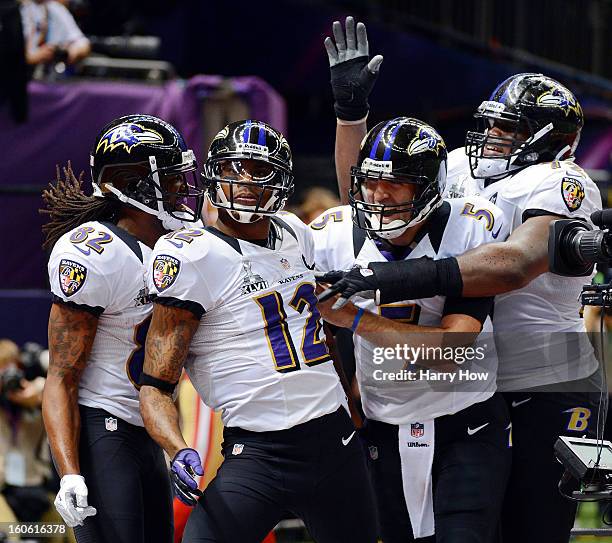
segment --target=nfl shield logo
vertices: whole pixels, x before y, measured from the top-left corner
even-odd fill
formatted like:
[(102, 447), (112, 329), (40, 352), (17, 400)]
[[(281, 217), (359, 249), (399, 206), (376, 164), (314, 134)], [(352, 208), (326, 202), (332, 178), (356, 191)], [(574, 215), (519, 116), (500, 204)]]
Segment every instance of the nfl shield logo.
[(239, 455), (243, 452), (244, 446), (244, 444), (234, 444), (232, 452), (232, 455)]
[(370, 446), (368, 447), (370, 458), (373, 460), (377, 460), (379, 456), (378, 450), (377, 446)]
[(282, 266), (285, 270), (289, 270), (291, 267), (290, 263), (289, 262), (286, 258), (282, 258), (280, 261), (280, 262)]
[(116, 431), (118, 427), (117, 420), (118, 419), (111, 417), (107, 417), (109, 418), (105, 418), (105, 427), (107, 431)]
[(419, 438), (423, 436), (424, 434), (424, 424), (420, 423), (414, 423), (412, 424), (411, 425), (411, 436), (415, 438)]

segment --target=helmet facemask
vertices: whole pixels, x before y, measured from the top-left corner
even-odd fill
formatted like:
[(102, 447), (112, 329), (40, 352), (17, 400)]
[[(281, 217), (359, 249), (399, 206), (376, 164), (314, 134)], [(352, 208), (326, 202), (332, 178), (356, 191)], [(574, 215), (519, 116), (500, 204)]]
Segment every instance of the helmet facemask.
[[(504, 111), (505, 106), (498, 102), (486, 101), (481, 104), (475, 116), (479, 124), (480, 131), (469, 131), (466, 136), (465, 152), (469, 159), (470, 169), (473, 177), (498, 180), (508, 176), (515, 170), (536, 163), (540, 160), (539, 143), (547, 134), (553, 130), (553, 124), (549, 123), (539, 129), (536, 124), (520, 114)], [(494, 127), (498, 127), (507, 135), (501, 136), (490, 133)]]
[[(110, 173), (104, 169), (100, 172), (100, 183), (93, 183), (94, 194), (99, 196), (109, 192), (121, 201), (149, 214), (154, 215), (161, 221), (165, 229), (172, 230), (186, 226), (199, 220), (203, 203), (203, 190), (198, 186), (199, 182), (196, 173), (197, 165), (193, 151), (182, 151), (182, 162), (163, 167), (158, 167), (156, 157), (152, 155), (148, 157), (148, 164), (117, 164), (109, 167)], [(146, 171), (139, 174), (135, 172), (139, 168)], [(168, 185), (174, 186), (177, 190), (169, 190)], [(126, 174), (132, 168), (132, 175)], [(120, 179), (115, 182), (115, 177)]]
[[(349, 202), (353, 210), (353, 221), (359, 228), (374, 233), (379, 237), (385, 239), (393, 239), (402, 235), (407, 229), (415, 226), (426, 220), (429, 216), (442, 202), (438, 188), (445, 180), (440, 176), (446, 176), (445, 164), (442, 164), (437, 179), (430, 181), (425, 175), (397, 174), (387, 173), (383, 171), (365, 170), (355, 167), (351, 168), (351, 187), (349, 193)], [(412, 200), (395, 204), (384, 204), (372, 202), (366, 184), (384, 181), (399, 186), (407, 184), (416, 186), (416, 191)]]
[(264, 216), (272, 216), (279, 212), (284, 206), (287, 199), (293, 191), (293, 174), (285, 165), (271, 157), (265, 158), (254, 155), (248, 155), (231, 153), (208, 159), (204, 166), (203, 178), (208, 197), (214, 207), (227, 210), (231, 217), (239, 223), (252, 223), (258, 221)]

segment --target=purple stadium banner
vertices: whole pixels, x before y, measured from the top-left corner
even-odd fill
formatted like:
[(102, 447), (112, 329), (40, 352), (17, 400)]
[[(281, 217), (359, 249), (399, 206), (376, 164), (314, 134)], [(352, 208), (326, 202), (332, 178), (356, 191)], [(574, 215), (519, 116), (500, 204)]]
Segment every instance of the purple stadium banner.
[(115, 82), (31, 83), (29, 87), (30, 101), (30, 117), (27, 123), (18, 125), (8, 118), (7, 110), (0, 110), (0, 148), (4, 151), (0, 166), (0, 184), (39, 184), (53, 177), (55, 165), (72, 159), (76, 170), (87, 169), (90, 146), (102, 126), (114, 118), (131, 113), (144, 113), (158, 116), (177, 126), (197, 155), (202, 146), (200, 125), (201, 121), (200, 109), (203, 101), (222, 86), (228, 86), (238, 94), (243, 96), (250, 107), (251, 116), (269, 123), (284, 132), (286, 128), (284, 99), (266, 83), (257, 77), (242, 77), (227, 79), (217, 76), (199, 75), (187, 81), (174, 81), (158, 86), (135, 83)]

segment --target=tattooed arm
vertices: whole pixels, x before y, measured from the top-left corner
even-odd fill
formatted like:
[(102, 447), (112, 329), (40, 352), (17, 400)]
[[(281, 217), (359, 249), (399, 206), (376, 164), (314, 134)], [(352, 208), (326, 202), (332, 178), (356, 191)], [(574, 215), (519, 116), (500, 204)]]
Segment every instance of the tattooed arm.
[[(155, 304), (152, 320), (147, 336), (145, 354), (144, 373), (155, 378), (171, 383), (178, 382), (189, 348), (189, 344), (199, 324), (199, 319), (191, 312), (184, 309)], [(146, 429), (154, 440), (173, 458), (178, 451), (187, 447), (180, 429), (178, 412), (170, 394), (152, 386), (142, 385), (140, 391), (140, 407)]]
[(80, 431), (80, 417), (77, 403), (79, 381), (90, 354), (97, 328), (98, 318), (87, 312), (56, 303), (51, 308), (48, 328), (49, 346), (49, 367), (43, 395), (42, 413), (52, 453), (61, 477), (67, 474), (80, 474), (78, 447)]

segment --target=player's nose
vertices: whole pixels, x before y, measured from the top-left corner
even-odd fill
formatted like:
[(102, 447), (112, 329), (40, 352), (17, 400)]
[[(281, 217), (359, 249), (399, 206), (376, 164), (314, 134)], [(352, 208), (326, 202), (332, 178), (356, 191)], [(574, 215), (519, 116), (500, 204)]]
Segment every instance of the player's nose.
[(392, 188), (391, 184), (383, 180), (379, 180), (375, 185), (373, 191), (373, 195), (374, 201), (380, 203), (388, 201), (391, 197), (392, 192)]

